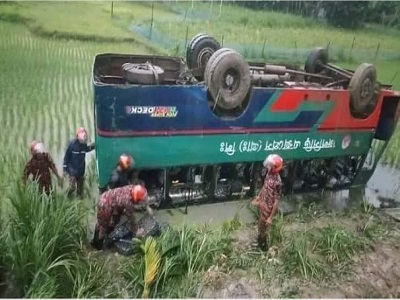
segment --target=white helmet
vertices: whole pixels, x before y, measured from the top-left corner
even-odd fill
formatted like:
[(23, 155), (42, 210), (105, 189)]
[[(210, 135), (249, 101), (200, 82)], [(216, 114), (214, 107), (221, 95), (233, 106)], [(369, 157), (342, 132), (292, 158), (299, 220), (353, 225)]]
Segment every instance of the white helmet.
[(281, 156), (276, 154), (271, 154), (267, 156), (263, 163), (263, 166), (274, 173), (278, 173), (282, 169), (283, 165), (283, 160)]

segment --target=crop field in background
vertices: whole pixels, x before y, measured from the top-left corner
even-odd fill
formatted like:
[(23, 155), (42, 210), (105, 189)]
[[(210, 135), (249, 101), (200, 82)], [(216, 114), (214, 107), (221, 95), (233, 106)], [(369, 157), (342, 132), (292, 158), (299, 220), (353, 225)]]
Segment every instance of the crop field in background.
[[(390, 60), (399, 63), (400, 57), (398, 50), (400, 46), (399, 32), (395, 30), (384, 30), (376, 25), (368, 25), (366, 30), (360, 30), (352, 31), (336, 29), (306, 18), (289, 14), (264, 11), (256, 11), (238, 7), (218, 1), (214, 1), (214, 3), (190, 2), (177, 3), (173, 1), (163, 1), (164, 6), (175, 13), (175, 18), (170, 17), (166, 18), (163, 13), (159, 14), (156, 7), (153, 11), (153, 23), (151, 11), (147, 18), (139, 19), (132, 18), (130, 27), (133, 32), (149, 39), (156, 44), (168, 48), (175, 48), (176, 53), (183, 54), (186, 46), (191, 37), (200, 32), (205, 32), (213, 36), (223, 45), (237, 50), (249, 59), (267, 61), (291, 60), (296, 62), (303, 63), (308, 52), (311, 48), (329, 45), (330, 54), (332, 59), (337, 62), (351, 61), (357, 64), (364, 61), (368, 61), (377, 63)], [(392, 80), (383, 76), (384, 80)], [(117, 11), (114, 15), (119, 18)]]
[[(134, 51), (140, 53), (148, 52), (145, 47), (131, 43), (120, 43), (114, 44), (87, 42), (65, 41), (40, 38), (33, 35), (23, 26), (4, 22), (0, 22), (0, 33), (2, 41), (0, 45), (2, 71), (0, 75), (0, 104), (2, 108), (0, 113), (3, 129), (1, 140), (0, 156), (12, 166), (17, 158), (26, 159), (29, 153), (28, 146), (32, 139), (41, 139), (51, 152), (60, 170), (65, 148), (69, 139), (74, 136), (76, 128), (80, 126), (85, 126), (93, 137), (93, 100), (91, 88), (91, 64), (96, 53), (116, 51), (128, 53)], [(0, 176), (4, 177), (13, 170), (2, 167)], [(13, 171), (22, 172), (19, 168)]]

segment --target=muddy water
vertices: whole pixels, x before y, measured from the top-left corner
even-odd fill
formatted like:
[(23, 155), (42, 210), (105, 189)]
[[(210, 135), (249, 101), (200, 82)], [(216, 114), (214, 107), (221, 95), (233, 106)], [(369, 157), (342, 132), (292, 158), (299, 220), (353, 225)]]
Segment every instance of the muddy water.
[(370, 202), (376, 206), (392, 200), (393, 205), (400, 204), (400, 170), (389, 166), (384, 166), (379, 164), (376, 169), (373, 175), (368, 183), (368, 187), (366, 190), (366, 196)]
[[(296, 211), (300, 204), (305, 204), (315, 202), (321, 204), (329, 209), (340, 210), (359, 203), (364, 200), (378, 208), (395, 207), (400, 206), (400, 170), (379, 164), (377, 167), (366, 188), (360, 188), (335, 192), (327, 191), (316, 193), (284, 197), (280, 204), (281, 211), (285, 214), (289, 214)], [(213, 226), (219, 226), (225, 221), (230, 221), (237, 213), (243, 222), (248, 222), (255, 221), (254, 216), (246, 206), (250, 199), (239, 201), (188, 207), (187, 214), (184, 208), (167, 210), (157, 212), (157, 218), (168, 222), (172, 225), (182, 224), (184, 222), (191, 224), (208, 223)]]

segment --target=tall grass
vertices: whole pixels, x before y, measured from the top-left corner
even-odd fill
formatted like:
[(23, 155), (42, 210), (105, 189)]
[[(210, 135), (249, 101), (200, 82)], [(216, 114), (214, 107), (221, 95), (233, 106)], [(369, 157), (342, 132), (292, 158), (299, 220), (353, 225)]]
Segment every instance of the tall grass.
[(313, 240), (312, 236), (309, 232), (306, 231), (302, 232), (295, 232), (290, 238), (288, 243), (284, 249), (282, 256), (282, 260), (284, 264), (285, 271), (289, 274), (294, 275), (299, 275), (306, 279), (321, 279), (325, 273), (323, 262), (320, 257), (319, 257), (313, 253)]
[(345, 263), (348, 263), (352, 258), (356, 254), (363, 250), (365, 246), (365, 240), (350, 233), (342, 228), (336, 226), (328, 225), (327, 227), (323, 228), (318, 231), (318, 235), (315, 242), (315, 251), (320, 254), (325, 258), (327, 262), (337, 267)]
[(13, 287), (13, 296), (42, 298), (57, 297), (76, 297), (103, 296), (101, 288), (107, 280), (104, 276), (104, 266), (94, 261), (87, 260), (85, 254), (87, 222), (87, 212), (78, 201), (72, 201), (62, 196), (47, 197), (39, 194), (36, 183), (28, 184), (27, 189), (23, 190), (18, 183), (14, 183), (8, 199), (10, 205), (7, 211), (8, 216), (3, 226), (5, 226), (2, 250), (5, 251), (4, 264), (10, 275), (7, 279), (8, 284)]
[[(205, 226), (197, 229), (185, 226), (176, 231), (169, 229), (156, 241), (157, 245), (157, 251), (160, 255), (161, 259), (154, 281), (148, 293), (148, 297), (169, 297), (167, 298), (195, 297), (197, 290), (197, 284), (202, 273), (208, 269), (211, 265), (216, 264), (220, 255), (229, 255), (230, 251), (230, 237), (221, 231), (216, 232), (211, 230)], [(133, 297), (140, 297), (145, 289), (144, 277), (146, 265), (146, 255), (140, 255), (130, 259), (123, 271), (127, 280), (131, 283), (130, 292)]]

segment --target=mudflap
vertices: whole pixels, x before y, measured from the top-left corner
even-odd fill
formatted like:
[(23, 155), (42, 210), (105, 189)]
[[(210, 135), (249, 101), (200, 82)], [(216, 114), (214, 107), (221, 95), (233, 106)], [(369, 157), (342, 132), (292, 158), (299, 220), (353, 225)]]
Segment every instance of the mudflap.
[[(125, 256), (129, 256), (140, 251), (140, 247), (138, 243), (133, 242), (132, 240), (136, 235), (132, 232), (131, 232), (127, 225), (127, 222), (124, 222), (116, 227), (114, 231), (107, 237), (105, 242), (109, 247), (112, 243), (116, 249), (118, 253)], [(165, 230), (170, 226), (167, 224), (162, 224), (157, 221), (154, 217), (148, 215), (144, 215), (138, 222), (138, 228), (144, 228), (144, 235), (142, 239), (144, 239), (150, 236), (156, 237), (160, 235)]]

